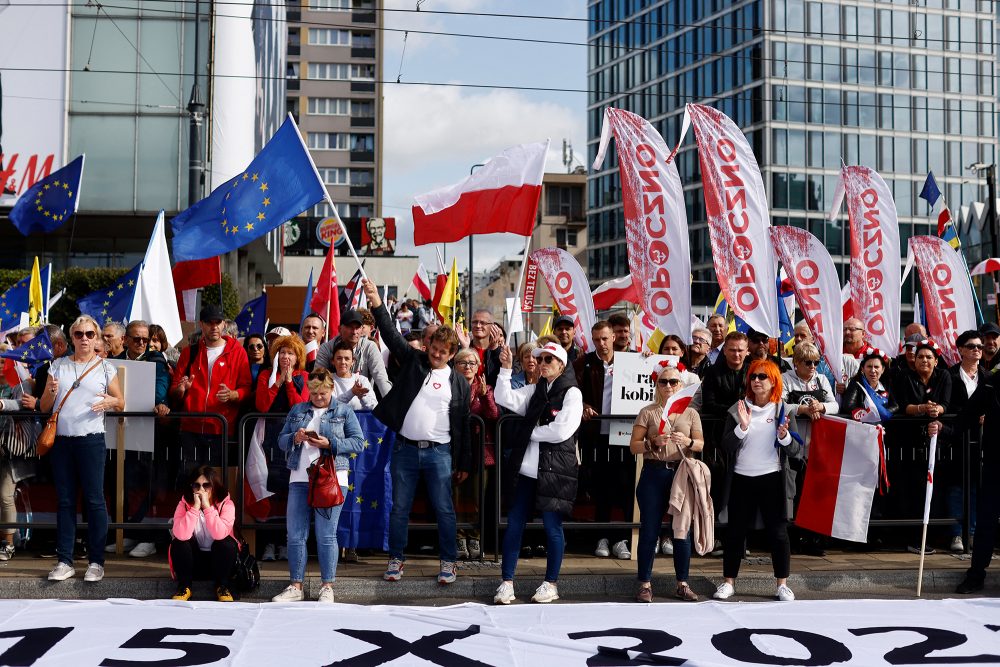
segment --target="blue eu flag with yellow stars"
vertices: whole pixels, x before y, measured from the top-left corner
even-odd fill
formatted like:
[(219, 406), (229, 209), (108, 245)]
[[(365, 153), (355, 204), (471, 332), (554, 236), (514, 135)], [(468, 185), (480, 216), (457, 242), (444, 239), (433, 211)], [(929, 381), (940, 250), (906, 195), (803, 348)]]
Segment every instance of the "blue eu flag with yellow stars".
[(84, 164), (84, 156), (81, 155), (67, 165), (39, 181), (22, 194), (9, 213), (10, 220), (21, 233), (26, 236), (34, 232), (49, 233), (60, 227), (76, 212), (79, 198), (80, 183)]
[(243, 246), (283, 224), (325, 198), (326, 192), (294, 122), (290, 115), (267, 144), (244, 171), (214, 190), (209, 196), (177, 215), (171, 222), (174, 233), (173, 248), (175, 262), (203, 259), (224, 254)]
[[(3, 293), (0, 297), (0, 331), (7, 331), (19, 325), (21, 313), (29, 313), (29, 299), (30, 275), (20, 280)], [(40, 270), (40, 277), (43, 288), (50, 283), (51, 263)], [(47, 293), (42, 297), (47, 299)]]
[(0, 357), (26, 363), (33, 374), (42, 362), (53, 359), (52, 344), (44, 326), (36, 336), (29, 341), (13, 349), (0, 353)]
[(103, 326), (115, 322), (124, 324), (128, 322), (135, 293), (142, 261), (115, 282), (103, 289), (90, 293), (77, 301), (80, 312), (92, 317)]
[(389, 462), (396, 435), (367, 411), (356, 411), (364, 437), (362, 452), (349, 454), (348, 484), (337, 530), (338, 545), (345, 548), (365, 548), (383, 550), (388, 550), (388, 524), (392, 501), (392, 488)]
[(267, 321), (266, 310), (267, 312), (267, 296), (265, 292), (258, 298), (248, 301), (234, 320), (238, 328), (240, 337), (245, 337), (252, 334), (257, 334), (264, 335)]

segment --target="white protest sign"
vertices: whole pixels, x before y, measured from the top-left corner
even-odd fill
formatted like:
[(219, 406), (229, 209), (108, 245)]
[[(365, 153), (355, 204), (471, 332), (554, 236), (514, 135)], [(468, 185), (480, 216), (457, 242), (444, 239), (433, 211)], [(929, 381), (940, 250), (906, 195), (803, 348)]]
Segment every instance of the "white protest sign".
[[(639, 353), (625, 352), (616, 352), (614, 356), (614, 367), (612, 391), (611, 414), (618, 415), (637, 415), (642, 408), (654, 401), (655, 389), (650, 377), (655, 367), (666, 358), (665, 354), (646, 357)], [(629, 446), (633, 421), (610, 421), (609, 445)]]
[[(120, 359), (108, 359), (115, 369), (124, 369), (125, 382), (123, 386), (126, 410), (132, 412), (149, 412), (152, 417), (124, 418), (123, 432), (126, 450), (152, 453), (154, 449), (154, 437), (155, 419), (152, 415), (154, 406), (157, 364), (145, 361), (135, 361)], [(112, 451), (117, 448), (120, 418), (106, 417), (105, 422), (107, 448)]]

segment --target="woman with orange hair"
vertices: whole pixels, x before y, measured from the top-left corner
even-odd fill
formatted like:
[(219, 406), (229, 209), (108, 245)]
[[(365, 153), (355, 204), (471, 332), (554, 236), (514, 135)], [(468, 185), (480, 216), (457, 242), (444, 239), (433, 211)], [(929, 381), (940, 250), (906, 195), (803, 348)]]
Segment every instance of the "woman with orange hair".
[(726, 599), (735, 594), (734, 585), (744, 553), (746, 536), (753, 526), (759, 509), (770, 542), (773, 569), (777, 587), (776, 596), (779, 601), (794, 601), (794, 594), (787, 585), (790, 567), (790, 548), (786, 523), (791, 519), (796, 486), (789, 459), (801, 457), (801, 440), (795, 433), (795, 423), (782, 399), (782, 384), (781, 371), (771, 360), (754, 360), (749, 366), (745, 396), (729, 409), (721, 445), (730, 457), (727, 482), (728, 494), (728, 526), (724, 542), (723, 573), (725, 581), (719, 585), (714, 595), (715, 599)]

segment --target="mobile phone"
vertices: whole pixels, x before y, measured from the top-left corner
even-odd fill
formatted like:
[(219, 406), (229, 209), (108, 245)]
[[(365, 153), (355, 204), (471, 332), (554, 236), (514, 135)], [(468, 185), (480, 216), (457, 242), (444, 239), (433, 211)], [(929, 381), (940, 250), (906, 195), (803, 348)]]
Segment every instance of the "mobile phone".
[(318, 433), (316, 431), (308, 430), (304, 433), (307, 438), (312, 439), (317, 439), (320, 437)]

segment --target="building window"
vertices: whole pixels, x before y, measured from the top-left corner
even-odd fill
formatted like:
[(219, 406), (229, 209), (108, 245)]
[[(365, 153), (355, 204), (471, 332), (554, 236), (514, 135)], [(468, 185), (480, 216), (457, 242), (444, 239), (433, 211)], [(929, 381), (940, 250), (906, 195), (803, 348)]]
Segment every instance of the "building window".
[(375, 48), (375, 43), (374, 34), (371, 32), (360, 32), (356, 31), (352, 33), (352, 41), (351, 45), (356, 48)]
[(347, 99), (335, 98), (308, 98), (308, 114), (313, 115), (341, 115), (345, 116), (350, 114), (351, 106), (351, 101)]
[[(366, 152), (374, 151), (374, 134), (352, 134), (350, 136), (351, 150), (357, 152)], [(345, 135), (337, 135), (341, 137)]]
[(346, 168), (319, 168), (318, 170), (324, 183), (328, 185), (348, 185), (351, 181), (351, 170)]
[(570, 247), (576, 247), (577, 243), (577, 231), (563, 228), (556, 229), (556, 244), (559, 248), (566, 249)]
[(347, 46), (351, 44), (351, 34), (349, 30), (344, 30), (321, 28), (309, 28), (309, 45), (332, 45)]
[(349, 80), (350, 66), (346, 64), (328, 63), (308, 63), (308, 79), (315, 80)]
[(374, 101), (364, 101), (352, 100), (349, 114), (353, 117), (373, 118), (375, 115), (375, 105)]
[(584, 216), (583, 197), (583, 189), (579, 187), (548, 185), (546, 189), (546, 215), (563, 217), (567, 220), (582, 220)]
[(309, 0), (308, 5), (308, 9), (316, 11), (349, 11), (351, 8), (351, 0)]
[(355, 186), (369, 186), (373, 184), (373, 173), (371, 170), (359, 169), (353, 169), (344, 171), (349, 171), (350, 185)]
[[(319, 218), (323, 218), (330, 217), (333, 212), (331, 206), (326, 202), (321, 202), (313, 207), (311, 211), (311, 216)], [(341, 218), (349, 217), (350, 211), (350, 206), (345, 203), (336, 203), (337, 211)]]
[(375, 77), (375, 64), (356, 64), (350, 66), (350, 78), (353, 80), (369, 80), (374, 81)]
[(349, 135), (340, 133), (308, 132), (308, 148), (315, 150), (348, 150), (349, 146)]

